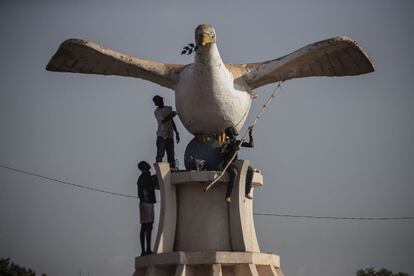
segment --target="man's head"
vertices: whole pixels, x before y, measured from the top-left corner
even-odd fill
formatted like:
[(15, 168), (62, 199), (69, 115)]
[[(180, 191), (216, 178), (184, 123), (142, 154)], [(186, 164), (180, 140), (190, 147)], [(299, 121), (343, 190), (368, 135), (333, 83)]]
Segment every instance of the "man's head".
[(237, 129), (232, 126), (227, 128), (226, 128), (225, 132), (226, 136), (227, 136), (231, 139), (237, 138), (236, 137), (238, 134)]
[(157, 95), (153, 97), (153, 101), (156, 106), (159, 107), (163, 107), (164, 105), (163, 98), (161, 96)]
[(151, 166), (147, 163), (148, 162), (142, 161), (138, 163), (138, 169), (142, 171), (149, 171), (151, 168)]

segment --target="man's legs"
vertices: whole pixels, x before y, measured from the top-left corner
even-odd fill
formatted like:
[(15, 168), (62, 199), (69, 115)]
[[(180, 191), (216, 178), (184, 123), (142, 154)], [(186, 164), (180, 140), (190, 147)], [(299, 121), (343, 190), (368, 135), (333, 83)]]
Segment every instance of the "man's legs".
[[(141, 224), (140, 237), (141, 249), (142, 253), (141, 256), (149, 254), (152, 254), (151, 247), (151, 238), (153, 226), (153, 222), (148, 222), (150, 223), (143, 223)], [(145, 243), (146, 241), (146, 245), (145, 247)]]
[(140, 236), (141, 251), (141, 253), (142, 251), (141, 256), (145, 255), (145, 230), (146, 226), (145, 225), (147, 224), (143, 223), (142, 225), (141, 223)]
[(162, 162), (163, 157), (164, 157), (166, 146), (166, 141), (163, 137), (159, 136), (157, 136), (156, 145), (157, 147), (156, 162)]
[(226, 196), (226, 200), (227, 202), (231, 202), (231, 201), (230, 197), (236, 180), (237, 180), (238, 172), (235, 166), (231, 165), (230, 165), (227, 170), (229, 173), (229, 181), (227, 187)]
[(170, 164), (171, 169), (172, 168), (175, 168), (175, 161), (174, 144), (174, 140), (173, 138), (169, 138), (165, 140), (165, 146), (167, 154), (167, 159)]
[(147, 224), (146, 233), (146, 239), (147, 245), (146, 250), (146, 254), (152, 254), (151, 245), (151, 237), (153, 226), (153, 222), (149, 222), (151, 223), (145, 223)]

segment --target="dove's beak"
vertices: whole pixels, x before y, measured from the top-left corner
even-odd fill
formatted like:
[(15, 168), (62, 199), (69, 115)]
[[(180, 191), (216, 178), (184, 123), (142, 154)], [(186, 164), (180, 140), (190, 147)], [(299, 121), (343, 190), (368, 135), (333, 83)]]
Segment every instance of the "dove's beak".
[(209, 30), (197, 30), (196, 33), (196, 41), (197, 45), (202, 45), (202, 46), (216, 42), (216, 38), (215, 33), (213, 29)]

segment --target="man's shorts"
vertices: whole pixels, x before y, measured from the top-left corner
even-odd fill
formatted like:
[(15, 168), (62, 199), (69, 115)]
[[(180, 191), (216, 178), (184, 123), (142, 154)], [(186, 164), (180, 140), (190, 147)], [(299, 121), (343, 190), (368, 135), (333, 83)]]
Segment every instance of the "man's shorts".
[(154, 222), (154, 204), (142, 202), (139, 203), (140, 218), (140, 222), (141, 224), (146, 223), (150, 223)]

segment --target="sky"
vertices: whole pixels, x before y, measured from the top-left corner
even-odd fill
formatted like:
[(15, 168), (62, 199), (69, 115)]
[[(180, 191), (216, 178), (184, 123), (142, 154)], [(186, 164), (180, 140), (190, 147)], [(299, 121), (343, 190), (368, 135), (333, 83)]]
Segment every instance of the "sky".
[[(189, 64), (194, 57), (179, 55), (183, 46), (193, 41), (195, 27), (202, 23), (213, 24), (217, 34), (217, 45), (224, 61), (232, 63), (258, 62), (278, 58), (313, 42), (340, 35), (348, 35), (355, 39), (371, 57), (376, 69), (374, 73), (352, 77), (294, 79), (283, 84), (282, 89), (255, 128), (255, 149), (242, 149), (239, 157), (250, 160), (264, 174), (264, 186), (255, 191), (254, 212), (262, 213), (321, 216), (392, 217), (414, 216), (414, 145), (414, 86), (412, 81), (414, 62), (412, 51), (414, 47), (413, 1), (403, 0), (228, 1), (132, 1), (64, 0), (14, 1), (1, 0), (0, 5), (0, 164), (81, 185), (132, 195), (136, 193), (137, 161), (155, 161), (155, 122), (151, 97), (159, 93), (174, 108), (174, 96), (172, 91), (149, 82), (132, 78), (47, 72), (45, 66), (62, 41), (69, 38), (88, 39), (118, 51), (148, 59), (169, 63)], [(137, 200), (80, 189), (0, 168), (0, 258), (9, 257), (17, 263), (51, 275), (132, 275), (134, 268), (134, 257), (140, 253), (138, 238), (139, 225)], [(354, 275), (358, 269), (369, 267), (390, 269), (414, 274), (414, 220), (385, 221), (319, 220), (301, 218), (254, 216), (261, 251), (280, 255), (282, 269), (287, 276), (314, 275)], [(247, 122), (251, 121), (274, 88), (270, 85), (259, 89)], [(192, 137), (177, 120), (182, 140), (175, 148), (181, 165), (185, 147)]]

